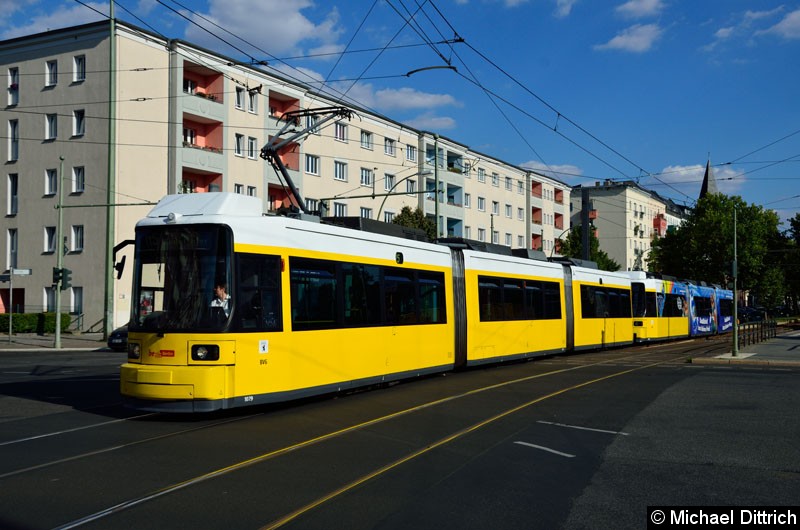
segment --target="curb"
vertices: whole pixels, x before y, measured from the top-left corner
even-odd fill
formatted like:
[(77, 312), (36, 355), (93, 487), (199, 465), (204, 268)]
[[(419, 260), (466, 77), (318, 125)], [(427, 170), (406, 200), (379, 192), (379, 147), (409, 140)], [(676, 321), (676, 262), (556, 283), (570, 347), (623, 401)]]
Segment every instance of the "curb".
[(706, 365), (723, 365), (746, 366), (789, 367), (800, 367), (800, 361), (769, 360), (747, 359), (732, 359), (728, 358), (724, 359), (716, 358), (691, 358), (691, 364)]

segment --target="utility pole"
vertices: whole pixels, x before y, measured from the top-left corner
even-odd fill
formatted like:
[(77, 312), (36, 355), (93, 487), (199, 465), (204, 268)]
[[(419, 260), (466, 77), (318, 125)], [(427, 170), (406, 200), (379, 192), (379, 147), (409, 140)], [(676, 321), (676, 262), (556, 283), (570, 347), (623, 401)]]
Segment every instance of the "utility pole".
[(109, 5), (109, 112), (108, 129), (108, 154), (107, 183), (106, 238), (104, 281), (104, 339), (110, 334), (113, 323), (113, 301), (114, 283), (112, 270), (114, 270), (113, 253), (115, 234), (115, 210), (113, 204), (115, 203), (116, 163), (115, 153), (116, 133), (115, 115), (116, 111), (116, 47), (114, 1), (110, 0)]
[(582, 259), (587, 261), (590, 260), (590, 210), (589, 189), (582, 185), (581, 190), (581, 214), (582, 244)]
[(440, 185), (438, 167), (439, 169), (438, 142), (439, 137), (438, 134), (434, 134), (434, 171), (435, 185), (434, 202), (435, 200), (434, 208), (434, 212), (436, 223), (436, 237), (440, 239), (441, 235), (439, 216), (439, 187)]
[(738, 273), (737, 238), (737, 213), (734, 205), (734, 235), (733, 240), (734, 256), (732, 265), (733, 285), (733, 345), (732, 356), (737, 358), (739, 349), (738, 338), (738, 303), (737, 280)]
[(58, 276), (54, 286), (55, 290), (55, 337), (54, 346), (57, 350), (61, 348), (61, 291), (64, 280), (63, 269), (64, 246), (63, 235), (63, 210), (62, 206), (63, 198), (63, 169), (65, 156), (59, 156), (60, 162), (58, 184), (58, 197), (57, 208), (58, 212), (57, 223), (56, 246)]

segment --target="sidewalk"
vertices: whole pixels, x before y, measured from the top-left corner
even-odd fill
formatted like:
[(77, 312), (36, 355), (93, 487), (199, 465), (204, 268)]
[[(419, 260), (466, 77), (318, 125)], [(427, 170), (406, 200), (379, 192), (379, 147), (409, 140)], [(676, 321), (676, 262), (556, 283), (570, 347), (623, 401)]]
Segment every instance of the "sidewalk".
[[(21, 333), (12, 335), (10, 342), (7, 334), (0, 334), (0, 352), (7, 351), (15, 351), (47, 349), (54, 349), (55, 336), (51, 333), (41, 335), (33, 333)], [(61, 338), (61, 350), (79, 350), (83, 351), (102, 350), (109, 350), (106, 343), (103, 339), (103, 333), (88, 333), (80, 334), (62, 333)]]
[(692, 359), (692, 364), (720, 364), (800, 367), (800, 330), (795, 330), (782, 333), (769, 340), (742, 348), (737, 356), (733, 357), (731, 352), (713, 357), (696, 357)]

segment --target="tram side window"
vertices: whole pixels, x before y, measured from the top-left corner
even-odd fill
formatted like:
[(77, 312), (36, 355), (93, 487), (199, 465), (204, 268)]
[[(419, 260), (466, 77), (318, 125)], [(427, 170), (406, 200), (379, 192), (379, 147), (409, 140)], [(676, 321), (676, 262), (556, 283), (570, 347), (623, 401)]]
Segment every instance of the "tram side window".
[(719, 301), (720, 309), (720, 316), (727, 317), (733, 317), (733, 299), (722, 299)]
[(384, 302), (387, 323), (404, 325), (417, 323), (416, 290), (414, 280), (414, 271), (395, 268), (387, 268), (384, 273), (384, 287), (385, 291)]
[(581, 285), (581, 314), (583, 319), (598, 318), (631, 318), (631, 295), (628, 289), (611, 288)]
[(282, 331), (280, 278), (281, 272), (280, 256), (253, 254), (237, 254), (238, 259), (237, 292), (233, 294), (233, 300), (236, 305), (236, 327), (243, 331)]
[(654, 313), (648, 315), (647, 301), (646, 299), (647, 295), (645, 291), (645, 287), (643, 283), (636, 282), (631, 285), (632, 294), (633, 316), (639, 318), (647, 316), (654, 316)]
[(664, 317), (685, 317), (684, 309), (686, 305), (685, 299), (682, 295), (672, 294), (667, 294), (665, 300), (663, 314)]
[(336, 327), (336, 289), (337, 285), (335, 263), (319, 260), (293, 259), (291, 263), (290, 281), (291, 287), (292, 326), (294, 330), (325, 329)]
[(712, 306), (711, 299), (707, 297), (694, 297), (695, 309), (695, 316), (700, 317), (710, 317), (712, 314)]
[(377, 325), (381, 323), (380, 291), (380, 267), (376, 266), (344, 263), (342, 267), (342, 279), (344, 290), (344, 310), (343, 314), (345, 327)]
[(419, 272), (419, 278), (420, 300), (420, 323), (446, 323), (446, 307), (445, 298), (444, 275), (440, 273)]
[(646, 311), (645, 315), (648, 317), (655, 317), (659, 316), (658, 313), (657, 297), (655, 292), (650, 292), (646, 294)]
[(561, 302), (559, 284), (555, 282), (532, 280), (526, 280), (480, 276), (478, 280), (480, 321), (501, 321), (526, 320), (561, 319)]

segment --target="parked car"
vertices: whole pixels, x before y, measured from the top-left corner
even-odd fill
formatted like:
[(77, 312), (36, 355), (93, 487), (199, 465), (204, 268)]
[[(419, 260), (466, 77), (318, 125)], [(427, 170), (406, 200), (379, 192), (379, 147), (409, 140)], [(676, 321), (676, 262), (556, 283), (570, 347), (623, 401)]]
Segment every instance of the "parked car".
[(127, 351), (128, 333), (128, 326), (127, 324), (112, 331), (108, 339), (108, 345), (112, 350), (117, 351)]

